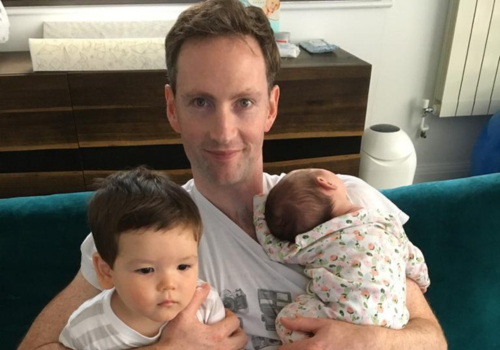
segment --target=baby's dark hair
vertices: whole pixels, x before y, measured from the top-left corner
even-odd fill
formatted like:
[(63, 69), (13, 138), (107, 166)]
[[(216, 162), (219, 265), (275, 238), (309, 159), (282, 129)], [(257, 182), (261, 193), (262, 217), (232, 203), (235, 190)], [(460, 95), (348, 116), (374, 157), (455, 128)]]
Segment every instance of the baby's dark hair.
[(333, 204), (331, 198), (320, 190), (320, 186), (316, 181), (316, 177), (313, 170), (305, 169), (306, 170), (296, 171), (287, 175), (270, 191), (266, 201), (265, 210), (265, 218), (268, 226), (272, 234), (280, 239), (295, 243), (295, 237), (299, 234), (309, 231), (320, 224), (331, 219), (333, 211)]
[(105, 262), (112, 268), (118, 253), (118, 244), (120, 235), (126, 233), (143, 229), (166, 230), (181, 226), (186, 228), (193, 234), (195, 241), (199, 242), (202, 232), (202, 223), (198, 208), (189, 195), (183, 188), (173, 182), (166, 176), (143, 167), (139, 167), (128, 171), (117, 172), (98, 182), (99, 188), (91, 198), (88, 207), (88, 220), (98, 253)]

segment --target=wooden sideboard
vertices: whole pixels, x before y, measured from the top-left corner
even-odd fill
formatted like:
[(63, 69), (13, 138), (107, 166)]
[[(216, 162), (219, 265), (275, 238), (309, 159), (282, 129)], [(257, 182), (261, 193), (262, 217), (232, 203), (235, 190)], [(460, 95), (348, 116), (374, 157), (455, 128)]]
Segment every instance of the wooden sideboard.
[[(166, 71), (37, 72), (33, 73), (29, 52), (0, 53), (0, 198), (20, 196), (82, 191), (90, 189), (94, 178), (106, 176), (114, 171), (140, 165), (146, 165), (169, 174), (176, 182), (183, 183), (191, 177), (188, 161), (184, 153), (179, 135), (172, 130), (165, 115), (164, 86), (167, 82)], [(285, 59), (276, 80), (281, 89), (278, 117), (271, 131), (267, 134), (263, 152), (266, 171), (274, 174), (304, 167), (324, 167), (339, 173), (358, 175), (361, 136), (364, 128), (371, 69), (369, 64), (340, 49), (333, 53), (313, 55), (303, 51), (297, 59)]]

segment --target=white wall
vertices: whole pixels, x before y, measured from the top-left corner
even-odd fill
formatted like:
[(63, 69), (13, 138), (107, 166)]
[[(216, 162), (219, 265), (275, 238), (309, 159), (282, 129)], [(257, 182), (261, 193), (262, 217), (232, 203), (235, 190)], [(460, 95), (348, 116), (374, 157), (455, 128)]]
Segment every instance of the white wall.
[[(282, 3), (280, 29), (291, 32), (292, 41), (314, 38), (322, 38), (343, 48), (373, 65), (366, 126), (381, 123), (397, 124), (410, 135), (416, 147), (418, 162), (415, 182), (467, 176), (471, 152), (476, 139), (489, 117), (428, 118), (427, 123), (430, 127), (427, 139), (420, 138), (418, 130), (421, 119), (421, 100), (425, 98), (432, 99), (436, 74), (445, 26), (448, 0), (393, 0), (391, 5), (391, 0), (384, 0), (373, 4), (382, 6), (368, 7), (364, 6), (367, 2), (358, 2), (352, 7), (337, 3), (313, 4)], [(49, 20), (106, 20), (113, 18), (125, 20), (159, 19), (172, 20), (187, 6), (181, 5), (150, 6), (90, 7), (58, 8), (22, 10), (8, 9), (11, 25), (11, 40), (6, 44), (0, 44), (0, 51), (26, 51), (28, 37), (41, 37), (41, 22)]]
[(359, 9), (334, 9), (318, 11), (290, 10), (282, 14), (281, 29), (292, 32), (293, 38), (299, 40), (312, 37), (321, 37), (339, 46), (372, 64), (372, 77), (366, 126), (381, 123), (388, 123), (397, 125), (407, 132), (414, 142), (417, 153), (418, 162), (415, 182), (419, 182), (467, 176), (469, 172), (471, 152), (476, 139), (489, 117), (427, 118), (426, 123), (430, 128), (425, 139), (419, 137), (419, 127), (421, 120), (421, 99), (432, 99), (435, 84), (449, 0), (394, 0), (390, 8)]

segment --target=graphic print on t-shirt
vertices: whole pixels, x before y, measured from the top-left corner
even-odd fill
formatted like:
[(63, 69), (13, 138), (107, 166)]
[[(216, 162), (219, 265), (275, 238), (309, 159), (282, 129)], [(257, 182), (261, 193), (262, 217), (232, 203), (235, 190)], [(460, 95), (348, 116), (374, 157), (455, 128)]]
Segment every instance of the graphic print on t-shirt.
[(234, 292), (227, 289), (223, 290), (220, 296), (225, 308), (229, 309), (234, 313), (247, 311), (248, 307), (247, 297), (241, 288), (237, 288)]
[(278, 314), (284, 306), (292, 302), (291, 292), (286, 292), (276, 291), (264, 289), (258, 289), (258, 297), (260, 309), (262, 313), (262, 317), (261, 318), (265, 325), (266, 331), (276, 331), (275, 321)]
[(254, 349), (255, 350), (259, 350), (264, 349), (268, 347), (272, 347), (274, 348), (279, 346), (283, 343), (279, 340), (268, 338), (261, 337), (259, 336), (249, 335), (251, 338), (251, 342)]
[[(263, 289), (258, 289), (258, 298), (260, 310), (262, 312), (261, 319), (266, 330), (272, 332), (276, 331), (275, 319), (284, 306), (292, 302), (291, 292), (286, 292)], [(270, 347), (273, 349), (282, 344), (280, 340), (258, 336), (250, 335), (253, 348), (256, 350), (264, 349)]]
[[(265, 289), (258, 289), (257, 294), (263, 327), (269, 332), (275, 332), (276, 328), (275, 323), (276, 317), (284, 306), (292, 302), (292, 297), (290, 292), (277, 291)], [(248, 312), (248, 306), (247, 295), (240, 287), (233, 291), (228, 289), (223, 290), (220, 295), (225, 308), (229, 309), (236, 314)], [(255, 335), (247, 334), (251, 339), (251, 344), (255, 350), (261, 350), (269, 347), (273, 349), (282, 344), (280, 340)], [(240, 328), (245, 329), (242, 318), (238, 317), (240, 321)]]

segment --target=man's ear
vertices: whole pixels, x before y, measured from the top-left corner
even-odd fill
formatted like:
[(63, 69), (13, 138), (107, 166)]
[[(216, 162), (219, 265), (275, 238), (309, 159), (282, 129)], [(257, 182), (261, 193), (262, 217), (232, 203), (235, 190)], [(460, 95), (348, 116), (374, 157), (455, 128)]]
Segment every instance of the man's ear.
[(278, 106), (280, 94), (280, 90), (278, 85), (274, 85), (270, 93), (270, 104), (269, 111), (266, 122), (265, 127), (265, 132), (268, 132), (271, 128), (277, 116), (278, 112)]
[(317, 184), (322, 188), (326, 190), (335, 190), (337, 189), (337, 185), (333, 184), (332, 182), (328, 181), (323, 177), (321, 176), (317, 176), (316, 179)]
[(112, 275), (112, 270), (110, 266), (102, 259), (98, 253), (94, 253), (92, 258), (94, 267), (98, 278), (99, 284), (103, 289), (110, 289), (114, 287)]
[(175, 97), (171, 86), (167, 84), (165, 88), (166, 112), (169, 122), (173, 129), (178, 133), (180, 133), (180, 130), (176, 113), (175, 101)]

